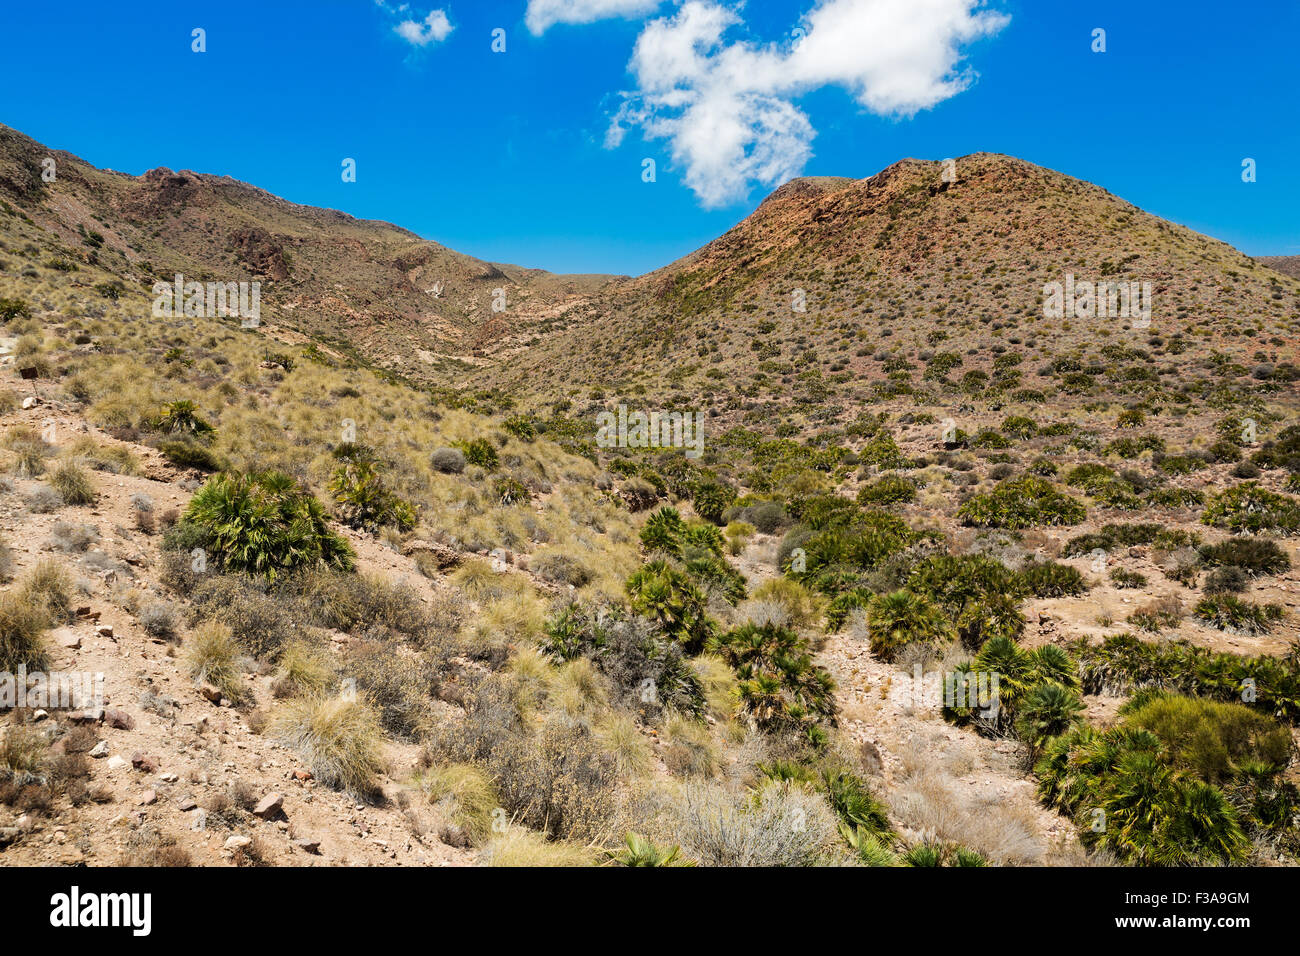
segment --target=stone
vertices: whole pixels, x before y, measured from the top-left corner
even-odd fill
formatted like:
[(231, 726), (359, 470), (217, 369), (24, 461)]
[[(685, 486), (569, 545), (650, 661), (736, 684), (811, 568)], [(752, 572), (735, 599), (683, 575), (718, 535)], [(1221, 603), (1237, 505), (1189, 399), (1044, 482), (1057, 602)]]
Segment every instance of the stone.
[(199, 686), (199, 691), (202, 697), (215, 704), (219, 704), (222, 699), (222, 694), (219, 688), (209, 683), (204, 683)]
[(104, 714), (104, 722), (114, 729), (126, 730), (129, 731), (135, 729), (135, 721), (130, 715), (123, 711), (119, 710), (106, 710)]
[(224, 845), (225, 849), (232, 852), (244, 849), (251, 845), (252, 841), (248, 836), (235, 835), (227, 839)]
[(158, 768), (156, 760), (140, 752), (135, 752), (131, 759), (131, 763), (134, 768), (146, 773), (154, 773)]
[(115, 755), (109, 759), (107, 765), (109, 769), (114, 771), (119, 770), (128, 766), (128, 762), (120, 755)]
[(310, 771), (304, 770), (295, 770), (292, 774), (293, 778), (301, 782), (309, 781), (314, 779), (314, 775)]
[(302, 838), (293, 841), (293, 845), (309, 854), (315, 855), (319, 854), (320, 841), (316, 839)]
[(23, 399), (21, 407), (25, 410), (30, 409), (41, 403), (40, 400), (32, 395)]
[(95, 626), (95, 632), (97, 636), (108, 638), (114, 638), (114, 631), (111, 625), (100, 624)]
[(192, 798), (185, 798), (178, 801), (177, 806), (181, 812), (188, 812), (192, 810), (197, 809), (198, 805), (196, 801)]
[(109, 747), (107, 741), (101, 741), (89, 751), (90, 758), (100, 759), (109, 756)]
[(278, 793), (271, 793), (264, 797), (252, 811), (254, 815), (264, 820), (270, 819), (281, 812), (284, 799), (283, 795)]
[(157, 793), (154, 789), (149, 789), (144, 791), (139, 800), (140, 805), (146, 806), (155, 804), (158, 798)]

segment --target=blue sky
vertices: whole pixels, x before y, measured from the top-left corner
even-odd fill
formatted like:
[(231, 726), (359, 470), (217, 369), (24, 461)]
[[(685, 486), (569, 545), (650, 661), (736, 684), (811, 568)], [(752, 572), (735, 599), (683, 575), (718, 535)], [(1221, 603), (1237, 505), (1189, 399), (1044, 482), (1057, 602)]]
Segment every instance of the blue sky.
[[(686, 0), (443, 0), (405, 5), (362, 0), (68, 3), (7, 4), (0, 30), (0, 121), (95, 164), (136, 174), (157, 166), (231, 175), (291, 200), (389, 221), (475, 257), (563, 271), (637, 274), (664, 264), (726, 231), (788, 174), (868, 176), (904, 156), (937, 159), (983, 150), (1008, 153), (1097, 183), (1147, 210), (1231, 243), (1251, 254), (1300, 254), (1300, 138), (1295, 103), (1300, 3), (1282, 0), (1230, 6), (1198, 0), (1177, 3), (937, 0)], [(357, 182), (341, 181), (343, 158), (357, 160)], [(1242, 160), (1257, 160), (1257, 182), (1242, 183)], [(192, 53), (192, 29), (205, 29), (207, 52)], [(1106, 29), (1106, 53), (1092, 53), (1094, 28)], [(505, 30), (506, 52), (490, 49), (496, 28)], [(656, 182), (642, 181), (645, 158), (656, 162)]]

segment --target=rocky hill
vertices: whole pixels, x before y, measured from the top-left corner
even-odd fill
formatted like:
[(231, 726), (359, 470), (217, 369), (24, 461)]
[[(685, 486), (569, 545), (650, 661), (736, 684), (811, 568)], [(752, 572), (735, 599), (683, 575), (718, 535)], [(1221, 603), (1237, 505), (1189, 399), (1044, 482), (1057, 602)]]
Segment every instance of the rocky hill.
[[(54, 153), (58, 179), (42, 181), (42, 148), (9, 131), (0, 137), (0, 864), (116, 865), (973, 865), (978, 864), (1293, 865), (1300, 851), (1297, 727), (1300, 723), (1300, 454), (1294, 346), (1300, 283), (1212, 241), (1148, 216), (1097, 188), (1006, 157), (979, 155), (944, 164), (904, 161), (867, 180), (796, 179), (725, 236), (668, 268), (634, 279), (554, 276), (474, 261), (388, 226), (294, 206), (229, 180), (164, 170), (127, 178)], [(203, 281), (263, 281), (265, 317), (154, 312), (154, 284), (176, 271)], [(598, 433), (598, 414), (620, 404), (701, 412), (703, 442), (691, 448)], [(1152, 310), (1102, 317), (1082, 304), (1086, 282), (1150, 283)], [(78, 679), (69, 700), (40, 697), (59, 674)], [(485, 304), (506, 284), (504, 313)]]

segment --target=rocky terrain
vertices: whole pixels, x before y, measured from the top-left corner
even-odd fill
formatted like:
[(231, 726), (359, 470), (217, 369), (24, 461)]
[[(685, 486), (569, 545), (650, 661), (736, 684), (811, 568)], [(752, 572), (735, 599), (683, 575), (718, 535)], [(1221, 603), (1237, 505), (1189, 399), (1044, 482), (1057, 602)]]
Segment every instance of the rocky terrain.
[[(197, 172), (105, 172), (0, 127), (0, 672), (103, 674), (103, 700), (9, 708), (0, 718), (0, 865), (761, 865), (1292, 864), (1296, 861), (1300, 455), (1296, 394), (1300, 280), (1077, 181), (1008, 157), (978, 154), (947, 164), (905, 160), (868, 179), (800, 179), (783, 186), (733, 230), (687, 258), (641, 278), (561, 276), (474, 260), (390, 226), (290, 204), (244, 184)], [(153, 287), (180, 272), (196, 281), (261, 281), (262, 318), (156, 313)], [(596, 416), (620, 405), (700, 414), (704, 453), (599, 438)], [(1048, 314), (1045, 286), (1066, 278), (1151, 283), (1151, 315)], [(993, 716), (908, 689), (916, 674), (1000, 674), (1003, 694)]]

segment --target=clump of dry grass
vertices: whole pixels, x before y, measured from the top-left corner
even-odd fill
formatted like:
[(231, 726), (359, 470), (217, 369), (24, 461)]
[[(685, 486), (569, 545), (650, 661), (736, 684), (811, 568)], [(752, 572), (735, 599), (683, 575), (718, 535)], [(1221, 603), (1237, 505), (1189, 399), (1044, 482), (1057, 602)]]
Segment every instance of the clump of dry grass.
[(208, 621), (196, 628), (186, 642), (185, 660), (191, 677), (197, 682), (211, 684), (217, 687), (225, 698), (236, 703), (242, 700), (246, 694), (240, 663), (240, 650), (228, 626), (218, 621)]
[(653, 756), (650, 746), (633, 717), (625, 712), (613, 712), (595, 727), (595, 737), (599, 745), (614, 757), (621, 778), (644, 776), (653, 767)]
[(430, 802), (438, 807), (448, 825), (440, 835), (443, 840), (451, 845), (479, 845), (493, 830), (494, 812), (499, 819), (505, 811), (499, 811), (499, 800), (493, 783), (480, 769), (470, 764), (454, 763), (428, 770), (417, 779), (417, 786)]
[(45, 632), (49, 623), (49, 616), (44, 607), (32, 600), (29, 596), (19, 590), (0, 594), (0, 671), (14, 673), (22, 666), (31, 671), (43, 669), (48, 661), (48, 652), (45, 642)]
[(278, 663), (281, 675), (275, 686), (276, 696), (285, 697), (299, 694), (320, 695), (336, 682), (336, 674), (326, 651), (303, 641), (296, 641), (286, 646), (281, 653)]
[(505, 867), (573, 867), (594, 865), (596, 855), (591, 849), (572, 842), (547, 839), (542, 833), (511, 825), (505, 833), (497, 835), (487, 843), (480, 855), (478, 864), (482, 866)]
[(306, 698), (284, 704), (271, 720), (272, 733), (303, 758), (317, 780), (327, 786), (346, 791), (359, 799), (374, 800), (379, 791), (378, 778), (383, 769), (380, 750), (383, 734), (378, 718), (372, 707), (362, 700), (340, 696)]
[(665, 721), (663, 735), (666, 745), (663, 751), (663, 759), (671, 774), (681, 777), (711, 777), (717, 775), (722, 763), (721, 751), (713, 738), (707, 724), (679, 715), (672, 715)]
[(67, 572), (57, 561), (46, 559), (36, 564), (20, 585), (19, 591), (38, 606), (44, 608), (51, 623), (62, 622), (71, 619), (74, 596), (73, 584)]
[(806, 866), (839, 862), (845, 855), (836, 816), (822, 795), (797, 786), (771, 782), (752, 794), (738, 794), (716, 784), (692, 782), (659, 796), (659, 810), (648, 824), (656, 842), (680, 844), (683, 854), (705, 866)]
[(90, 476), (76, 462), (68, 460), (59, 464), (50, 474), (48, 479), (51, 486), (62, 498), (66, 504), (77, 506), (93, 504), (98, 496)]
[(48, 740), (36, 729), (27, 725), (11, 724), (0, 741), (0, 778), (19, 786), (41, 780), (45, 763)]
[(997, 865), (1036, 865), (1042, 862), (1047, 849), (1032, 812), (995, 794), (976, 792), (958, 782), (954, 775), (969, 772), (972, 759), (961, 746), (936, 755), (934, 743), (913, 737), (900, 753), (904, 778), (889, 797), (891, 816), (901, 826), (917, 834), (923, 834), (928, 842), (957, 844), (973, 849)]

